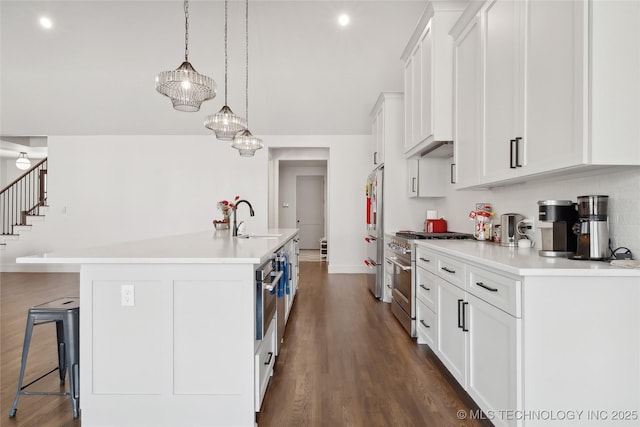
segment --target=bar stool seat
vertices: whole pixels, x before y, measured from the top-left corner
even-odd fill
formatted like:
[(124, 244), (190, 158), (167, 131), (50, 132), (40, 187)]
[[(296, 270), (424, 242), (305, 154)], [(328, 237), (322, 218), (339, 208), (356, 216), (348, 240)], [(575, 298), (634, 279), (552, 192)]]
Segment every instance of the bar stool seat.
[[(78, 418), (79, 406), (79, 297), (66, 297), (32, 307), (28, 311), (28, 315), (23, 347), (21, 365), (16, 396), (9, 414), (10, 417), (15, 417), (19, 398), (22, 395), (57, 395), (70, 396), (74, 419)], [(32, 334), (34, 326), (51, 323), (56, 322), (58, 350), (58, 366), (27, 384), (23, 386), (23, 381)], [(69, 392), (49, 392), (27, 391), (26, 388), (52, 373), (59, 370), (60, 384), (64, 386), (67, 370), (69, 374)]]

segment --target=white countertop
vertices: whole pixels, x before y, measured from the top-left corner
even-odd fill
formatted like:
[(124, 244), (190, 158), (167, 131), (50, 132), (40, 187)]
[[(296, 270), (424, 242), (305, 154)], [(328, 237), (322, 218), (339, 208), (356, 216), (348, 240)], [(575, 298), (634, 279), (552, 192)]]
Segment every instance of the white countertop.
[(612, 266), (606, 261), (590, 261), (572, 260), (565, 258), (553, 258), (538, 256), (538, 248), (529, 248), (507, 247), (488, 242), (471, 240), (414, 240), (417, 246), (433, 249), (445, 254), (484, 266), (501, 270), (505, 272), (521, 276), (595, 276), (638, 277), (640, 282), (640, 269), (623, 268)]
[(51, 264), (127, 264), (148, 263), (157, 264), (161, 263), (196, 264), (260, 264), (265, 258), (292, 238), (299, 231), (295, 229), (270, 229), (262, 233), (248, 233), (254, 236), (278, 236), (267, 238), (238, 238), (231, 236), (229, 230), (213, 230), (182, 235), (164, 237), (91, 248), (75, 249), (16, 258), (16, 263)]

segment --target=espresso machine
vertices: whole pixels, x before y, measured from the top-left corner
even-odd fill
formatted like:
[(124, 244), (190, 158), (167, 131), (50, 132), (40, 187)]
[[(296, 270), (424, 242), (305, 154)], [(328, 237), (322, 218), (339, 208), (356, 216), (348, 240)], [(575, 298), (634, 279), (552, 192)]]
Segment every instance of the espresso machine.
[(539, 227), (541, 234), (541, 248), (538, 255), (546, 257), (561, 257), (574, 256), (577, 248), (577, 236), (574, 232), (574, 227), (578, 222), (578, 215), (577, 204), (570, 200), (543, 200), (538, 201), (539, 211)]
[(608, 196), (601, 195), (578, 196), (578, 211), (579, 221), (576, 225), (575, 230), (578, 238), (576, 255), (571, 258), (585, 260), (602, 260), (610, 258), (609, 249), (608, 204)]

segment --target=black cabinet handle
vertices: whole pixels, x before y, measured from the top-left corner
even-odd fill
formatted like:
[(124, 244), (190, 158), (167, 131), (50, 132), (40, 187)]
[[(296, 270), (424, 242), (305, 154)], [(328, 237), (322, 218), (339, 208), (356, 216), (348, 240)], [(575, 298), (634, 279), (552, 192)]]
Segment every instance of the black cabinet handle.
[(463, 303), (463, 299), (458, 299), (458, 328), (464, 329), (463, 328), (464, 326), (461, 314), (461, 304)]
[(516, 167), (520, 167), (524, 166), (520, 163), (520, 152), (519, 145), (520, 147), (520, 142), (522, 139), (522, 137), (516, 137), (515, 142), (516, 140), (515, 147), (516, 151), (515, 152), (515, 165)]
[(416, 178), (414, 177), (412, 177), (412, 192), (416, 192), (415, 186), (416, 182)]
[(457, 164), (453, 163), (450, 166), (450, 183), (455, 185), (456, 181), (454, 178), (455, 174), (454, 172), (456, 165)]
[(424, 262), (428, 262), (432, 261), (429, 259), (425, 259), (427, 258), (420, 257), (419, 259)]
[[(510, 140), (510, 148), (509, 146), (510, 152), (510, 162), (509, 167), (513, 169), (515, 169), (517, 165), (515, 160), (514, 157), (516, 154), (517, 156), (516, 151), (517, 147), (515, 139), (511, 139), (513, 140)], [(515, 146), (516, 148), (514, 148), (514, 144)]]
[(273, 352), (269, 352), (268, 354), (268, 358), (266, 362), (263, 364), (268, 365), (272, 362), (271, 361), (273, 356)]
[(442, 270), (451, 274), (455, 274), (457, 272), (454, 270), (452, 270), (446, 267), (441, 267)]
[(377, 160), (377, 152), (374, 152), (373, 155), (374, 159), (373, 157), (373, 161), (374, 165), (378, 163)]
[(420, 287), (425, 290), (428, 291), (430, 291), (430, 288), (428, 288), (421, 284)]
[(466, 323), (466, 319), (465, 308), (468, 304), (468, 302), (463, 302), (462, 305), (462, 329), (464, 332), (468, 332), (467, 326)]
[(498, 290), (497, 288), (493, 288), (484, 284), (483, 282), (476, 282), (476, 285), (485, 289), (492, 292), (497, 292)]
[(431, 327), (425, 323), (424, 320), (420, 320), (420, 322), (424, 327), (429, 328)]

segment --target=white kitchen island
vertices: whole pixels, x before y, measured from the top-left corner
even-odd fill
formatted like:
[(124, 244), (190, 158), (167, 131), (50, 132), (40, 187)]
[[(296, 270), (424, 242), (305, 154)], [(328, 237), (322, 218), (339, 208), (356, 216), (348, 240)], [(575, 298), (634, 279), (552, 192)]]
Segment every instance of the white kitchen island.
[(233, 238), (228, 231), (212, 231), (85, 249), (18, 258), (17, 263), (80, 264), (80, 407), (83, 427), (112, 426), (181, 426), (255, 426), (256, 394), (255, 352), (261, 342), (256, 341), (256, 300), (255, 269), (296, 236), (297, 229), (278, 229), (252, 238)]

